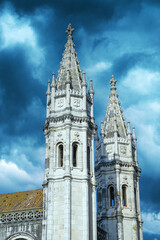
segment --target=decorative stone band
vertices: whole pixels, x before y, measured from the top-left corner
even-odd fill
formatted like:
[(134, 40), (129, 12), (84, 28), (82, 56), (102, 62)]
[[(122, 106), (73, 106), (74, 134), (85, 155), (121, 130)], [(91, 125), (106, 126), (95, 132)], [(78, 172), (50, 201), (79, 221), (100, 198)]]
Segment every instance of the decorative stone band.
[(91, 122), (89, 117), (82, 117), (74, 116), (71, 114), (65, 114), (65, 115), (58, 117), (52, 117), (46, 118), (46, 123), (47, 124), (43, 125), (43, 131), (47, 129), (48, 129), (49, 125), (49, 122), (54, 122), (54, 123), (66, 120), (66, 119), (70, 119), (71, 121), (82, 122), (88, 122), (89, 126), (91, 129), (95, 129), (95, 130), (97, 129), (97, 125), (92, 123), (93, 122)]
[(35, 221), (36, 219), (39, 220), (43, 218), (43, 209), (35, 209), (33, 210), (28, 210), (13, 212), (7, 212), (7, 213), (5, 212), (0, 214), (0, 223), (9, 223), (25, 221), (31, 221), (31, 220)]
[(140, 168), (133, 162), (131, 163), (118, 160), (113, 160), (109, 162), (107, 162), (104, 160), (105, 161), (100, 161), (102, 162), (98, 163), (95, 169), (97, 171), (102, 167), (108, 167), (116, 165), (119, 165), (121, 167), (133, 167), (137, 172), (141, 173), (141, 168)]

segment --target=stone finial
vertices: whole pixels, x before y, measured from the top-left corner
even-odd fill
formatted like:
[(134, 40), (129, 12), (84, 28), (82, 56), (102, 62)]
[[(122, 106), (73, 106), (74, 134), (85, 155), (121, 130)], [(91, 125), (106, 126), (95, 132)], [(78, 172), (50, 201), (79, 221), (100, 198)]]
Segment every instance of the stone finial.
[(83, 83), (86, 83), (85, 72), (83, 72)]
[(94, 94), (93, 85), (93, 80), (90, 80), (90, 84), (89, 91), (90, 94)]
[(136, 141), (137, 141), (137, 139), (135, 133), (135, 127), (133, 127), (133, 140)]
[(118, 80), (114, 79), (114, 75), (112, 75), (112, 79), (110, 80), (111, 90), (116, 90), (116, 87), (115, 86), (117, 81)]
[(48, 86), (47, 90), (46, 95), (49, 95), (51, 93), (50, 88), (50, 80), (48, 80)]
[(103, 136), (104, 134), (104, 128), (103, 121), (101, 121), (101, 130), (100, 135)]
[(130, 122), (128, 122), (127, 131), (127, 132), (130, 136), (132, 133), (130, 127)]
[(83, 72), (82, 81), (82, 86), (88, 87), (87, 86), (85, 74), (85, 72)]
[(52, 76), (52, 82), (51, 87), (55, 86), (55, 73), (53, 71)]
[(71, 27), (71, 24), (69, 24), (67, 29), (66, 32), (68, 35), (68, 37), (71, 36), (71, 38), (74, 31), (74, 28)]

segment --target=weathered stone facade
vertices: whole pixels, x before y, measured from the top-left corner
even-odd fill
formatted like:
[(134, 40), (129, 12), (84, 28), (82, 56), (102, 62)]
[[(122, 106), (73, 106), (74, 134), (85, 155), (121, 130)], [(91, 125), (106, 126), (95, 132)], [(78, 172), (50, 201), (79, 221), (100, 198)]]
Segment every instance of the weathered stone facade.
[(139, 178), (141, 170), (138, 165), (137, 156), (136, 141), (135, 130), (133, 127), (133, 135), (130, 129), (130, 122), (127, 127), (123, 114), (115, 87), (116, 81), (113, 75), (110, 82), (111, 86), (111, 91), (109, 98), (108, 106), (104, 120), (101, 124), (101, 141), (97, 137), (96, 156), (96, 169), (97, 191), (97, 208), (98, 226), (108, 233), (107, 234), (106, 239), (113, 240), (143, 240), (142, 229), (142, 224), (140, 208), (139, 187)]
[(14, 239), (38, 240), (42, 238), (42, 226), (43, 210), (42, 206), (43, 200), (43, 192), (42, 188), (37, 190), (27, 191), (23, 192), (7, 194), (0, 195), (0, 204), (1, 208), (0, 217), (0, 240), (16, 240)]
[[(97, 130), (94, 120), (94, 113), (93, 109), (94, 103), (94, 92), (91, 80), (88, 93), (87, 90), (87, 85), (84, 72), (82, 75), (75, 49), (72, 34), (74, 30), (69, 24), (67, 31), (67, 41), (56, 80), (54, 73), (52, 79), (52, 83), (48, 82), (46, 118), (45, 124), (43, 129), (46, 141), (45, 172), (43, 186), (43, 194), (41, 189), (18, 193), (0, 195), (0, 240), (98, 240), (131, 240), (143, 240), (142, 231), (142, 223), (140, 210), (139, 187), (139, 179), (140, 171), (137, 160), (136, 142), (135, 129), (131, 134), (130, 125), (126, 126), (116, 91), (115, 85), (116, 81), (113, 76), (111, 80), (111, 92), (105, 119), (101, 126), (101, 140), (98, 139)], [(94, 166), (94, 141), (96, 137), (96, 166)], [(96, 190), (95, 173), (96, 171), (97, 189), (97, 208), (96, 205)]]
[(56, 81), (53, 73), (52, 84), (48, 83), (47, 98), (47, 112), (46, 123), (44, 127), (44, 132), (46, 140), (46, 162), (45, 177), (43, 185), (44, 187), (44, 214), (43, 223), (42, 240), (46, 240), (63, 239), (68, 240), (72, 239), (81, 240), (96, 240), (97, 236), (96, 225), (96, 190), (94, 168), (94, 138), (96, 127), (93, 115), (93, 90), (91, 81), (89, 92), (86, 92), (87, 88), (85, 73), (82, 75), (72, 39), (72, 34), (73, 30), (70, 24), (67, 30), (68, 37), (60, 68)]

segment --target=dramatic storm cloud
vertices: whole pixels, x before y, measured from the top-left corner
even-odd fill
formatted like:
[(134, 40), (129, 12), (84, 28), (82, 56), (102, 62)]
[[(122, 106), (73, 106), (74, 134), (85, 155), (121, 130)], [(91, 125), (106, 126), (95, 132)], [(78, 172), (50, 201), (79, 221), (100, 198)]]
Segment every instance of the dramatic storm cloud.
[(66, 40), (65, 31), (70, 21), (75, 29), (74, 38), (81, 69), (86, 72), (87, 82), (92, 78), (95, 91), (95, 117), (98, 127), (104, 118), (110, 91), (109, 81), (113, 73), (117, 81), (117, 89), (126, 120), (131, 121), (131, 125), (136, 127), (136, 132), (138, 140), (138, 159), (142, 172), (140, 182), (141, 206), (144, 223), (144, 240), (152, 239), (156, 237), (160, 240), (160, 190), (159, 186), (160, 178), (159, 174), (160, 170), (160, 96), (159, 92), (160, 86), (160, 46), (159, 42), (160, 36), (160, 0), (136, 0), (132, 1), (124, 0), (116, 1), (90, 0), (82, 1), (36, 0), (32, 1), (24, 0), (5, 1), (0, 0), (0, 122), (1, 126), (0, 131), (0, 183), (1, 194), (3, 193), (40, 188), (43, 180), (45, 149), (42, 127), (45, 121), (46, 92), (47, 82), (53, 71), (57, 74)]

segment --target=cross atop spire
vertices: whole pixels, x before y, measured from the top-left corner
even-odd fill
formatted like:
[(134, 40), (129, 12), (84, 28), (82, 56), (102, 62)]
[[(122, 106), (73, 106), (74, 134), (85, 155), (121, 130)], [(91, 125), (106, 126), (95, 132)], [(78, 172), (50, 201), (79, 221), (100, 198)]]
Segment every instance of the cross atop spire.
[(71, 27), (71, 24), (69, 24), (67, 29), (66, 32), (68, 35), (68, 36), (72, 36), (73, 32), (74, 32), (74, 28)]
[(112, 89), (116, 89), (115, 86), (117, 81), (118, 80), (114, 79), (114, 75), (112, 75), (112, 79), (110, 80), (111, 88)]

